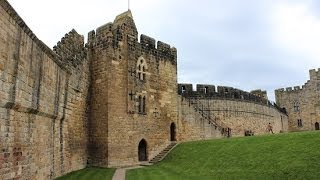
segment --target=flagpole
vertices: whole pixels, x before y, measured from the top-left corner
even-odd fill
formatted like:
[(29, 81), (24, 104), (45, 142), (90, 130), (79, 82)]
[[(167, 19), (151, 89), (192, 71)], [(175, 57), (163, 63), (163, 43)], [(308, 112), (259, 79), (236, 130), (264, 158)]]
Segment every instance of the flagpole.
[(128, 0), (128, 10), (130, 10), (130, 0)]

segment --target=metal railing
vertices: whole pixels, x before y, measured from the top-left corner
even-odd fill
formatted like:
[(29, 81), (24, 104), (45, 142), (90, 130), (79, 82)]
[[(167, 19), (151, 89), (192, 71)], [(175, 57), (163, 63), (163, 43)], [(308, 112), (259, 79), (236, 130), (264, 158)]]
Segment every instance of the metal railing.
[(211, 111), (210, 108), (210, 104), (204, 105), (205, 104), (201, 102), (201, 97), (194, 96), (192, 97), (183, 97), (189, 101), (189, 107), (193, 106), (194, 110), (200, 114), (203, 118), (207, 120), (209, 124), (210, 124), (220, 131), (223, 136), (227, 137), (231, 137), (231, 127), (230, 129), (227, 125), (220, 121), (218, 123), (217, 118)]

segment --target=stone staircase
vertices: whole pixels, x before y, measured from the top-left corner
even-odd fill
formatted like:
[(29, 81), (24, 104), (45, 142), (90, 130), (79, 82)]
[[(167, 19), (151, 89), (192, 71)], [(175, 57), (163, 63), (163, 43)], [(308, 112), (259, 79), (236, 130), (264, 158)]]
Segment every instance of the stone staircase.
[(158, 162), (164, 159), (167, 154), (177, 145), (177, 142), (172, 141), (169, 145), (156, 156), (154, 158), (149, 161), (149, 163), (153, 164)]
[(226, 125), (222, 122), (218, 122), (214, 116), (214, 114), (211, 114), (210, 108), (208, 105), (204, 105), (201, 101), (199, 97), (185, 97), (186, 101), (187, 99), (189, 103), (189, 106), (193, 106), (194, 110), (199, 113), (202, 117), (208, 121), (208, 123), (216, 127), (220, 130), (222, 135), (226, 137), (231, 137), (231, 129)]

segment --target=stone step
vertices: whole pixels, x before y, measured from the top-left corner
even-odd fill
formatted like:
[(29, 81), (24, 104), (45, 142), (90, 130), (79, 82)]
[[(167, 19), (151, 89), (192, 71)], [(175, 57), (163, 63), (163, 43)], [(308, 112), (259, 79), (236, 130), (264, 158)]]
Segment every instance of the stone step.
[(152, 163), (155, 163), (160, 161), (174, 148), (177, 143), (175, 142), (173, 142), (170, 144), (157, 155), (152, 159), (148, 162)]

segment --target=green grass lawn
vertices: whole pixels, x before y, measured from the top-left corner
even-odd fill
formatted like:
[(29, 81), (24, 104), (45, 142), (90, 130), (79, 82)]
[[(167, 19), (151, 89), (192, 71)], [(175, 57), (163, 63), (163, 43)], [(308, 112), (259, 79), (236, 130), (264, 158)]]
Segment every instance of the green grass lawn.
[(55, 179), (58, 180), (111, 180), (113, 175), (115, 171), (115, 169), (110, 169), (94, 167), (90, 167), (92, 168), (88, 168), (73, 172), (70, 173), (64, 176)]
[(303, 132), (299, 133), (293, 133), (273, 135), (236, 138), (191, 142), (180, 144), (161, 162), (155, 165), (140, 169), (136, 169), (127, 171), (126, 176), (126, 180), (161, 179), (179, 179), (183, 180), (188, 179), (295, 179), (320, 179), (320, 132)]

